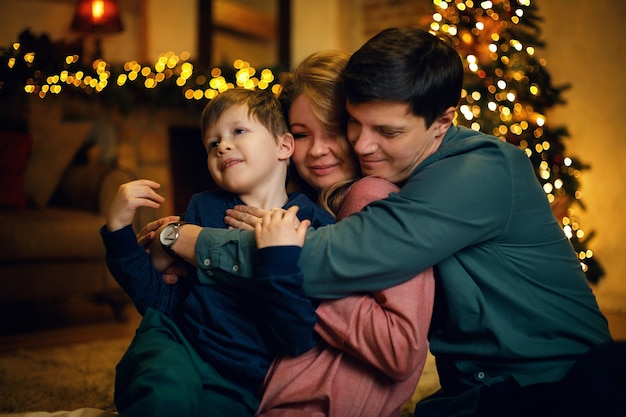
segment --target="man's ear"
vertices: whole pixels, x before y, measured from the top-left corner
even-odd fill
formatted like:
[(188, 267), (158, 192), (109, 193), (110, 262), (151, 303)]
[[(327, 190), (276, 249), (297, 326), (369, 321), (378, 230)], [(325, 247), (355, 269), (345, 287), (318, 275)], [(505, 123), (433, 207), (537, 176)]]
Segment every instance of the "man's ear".
[(295, 140), (291, 133), (286, 133), (278, 136), (278, 142), (279, 146), (278, 153), (279, 160), (285, 160), (291, 158), (294, 152), (295, 148)]
[(435, 132), (436, 136), (444, 135), (453, 123), (454, 118), (456, 110), (456, 107), (448, 107), (435, 121)]

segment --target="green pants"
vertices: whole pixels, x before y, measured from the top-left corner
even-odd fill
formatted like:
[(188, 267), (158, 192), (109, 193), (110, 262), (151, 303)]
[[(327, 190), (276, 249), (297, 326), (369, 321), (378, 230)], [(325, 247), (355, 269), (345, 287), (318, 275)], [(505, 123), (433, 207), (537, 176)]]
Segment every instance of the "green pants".
[(181, 417), (193, 416), (214, 417), (232, 416), (237, 417), (253, 416), (259, 404), (259, 400), (248, 391), (225, 379), (199, 356), (174, 323), (164, 315), (149, 308), (143, 318), (136, 335), (128, 349), (116, 368), (115, 393), (115, 402), (121, 417), (133, 416), (140, 417), (176, 416)]

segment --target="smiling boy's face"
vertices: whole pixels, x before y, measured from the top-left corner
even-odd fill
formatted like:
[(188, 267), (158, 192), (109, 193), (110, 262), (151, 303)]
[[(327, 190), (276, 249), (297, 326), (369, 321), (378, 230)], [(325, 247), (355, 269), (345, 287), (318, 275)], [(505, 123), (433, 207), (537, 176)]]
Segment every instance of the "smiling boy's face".
[(277, 175), (284, 176), (284, 171), (278, 162), (285, 159), (281, 147), (280, 140), (270, 133), (255, 117), (250, 115), (246, 105), (238, 105), (224, 112), (215, 123), (206, 130), (203, 142), (207, 151), (207, 163), (209, 171), (215, 182), (221, 188), (237, 194), (245, 194), (257, 189)]

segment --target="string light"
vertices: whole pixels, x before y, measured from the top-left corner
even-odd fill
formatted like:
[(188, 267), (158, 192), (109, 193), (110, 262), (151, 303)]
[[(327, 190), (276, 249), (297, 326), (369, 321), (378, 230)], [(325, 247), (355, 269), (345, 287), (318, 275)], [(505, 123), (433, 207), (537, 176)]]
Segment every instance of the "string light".
[[(189, 81), (194, 75), (194, 65), (188, 61), (190, 55), (187, 51), (179, 55), (169, 52), (159, 56), (153, 67), (143, 66), (136, 61), (129, 61), (125, 63), (117, 74), (113, 75), (110, 64), (102, 59), (95, 60), (92, 65), (93, 74), (85, 74), (84, 69), (79, 66), (80, 60), (79, 55), (68, 55), (64, 60), (66, 68), (57, 74), (49, 74), (44, 78), (29, 78), (23, 88), (26, 93), (36, 95), (41, 98), (45, 98), (49, 94), (60, 94), (64, 88), (78, 89), (87, 94), (103, 92), (110, 84), (111, 78), (118, 87), (128, 86), (129, 83), (141, 83), (146, 90), (156, 89), (162, 84), (171, 80), (181, 89), (185, 99), (192, 100), (198, 100), (204, 98), (212, 98), (217, 94), (231, 88), (240, 87), (250, 89), (266, 89), (270, 88), (275, 92), (279, 91), (279, 86), (274, 85), (275, 78), (273, 72), (267, 68), (262, 70), (259, 77), (255, 76), (257, 70), (244, 60), (238, 59), (233, 64), (233, 69), (237, 70), (235, 74), (235, 82), (227, 82), (222, 75), (215, 76), (195, 87), (189, 87)], [(25, 52), (22, 59), (30, 66), (36, 65), (36, 54), (32, 52)], [(9, 58), (6, 65), (11, 69), (15, 67), (16, 58)], [(18, 54), (22, 46), (18, 43), (13, 43), (13, 50)]]

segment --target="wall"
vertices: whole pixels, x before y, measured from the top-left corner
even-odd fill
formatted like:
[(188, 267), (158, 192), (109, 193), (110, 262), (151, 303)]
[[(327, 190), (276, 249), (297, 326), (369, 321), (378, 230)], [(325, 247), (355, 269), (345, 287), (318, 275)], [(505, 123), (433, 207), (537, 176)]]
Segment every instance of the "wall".
[(338, 49), (350, 52), (360, 44), (358, 40), (354, 46), (343, 40), (347, 38), (346, 33), (354, 33), (353, 28), (360, 20), (358, 12), (354, 12), (356, 2), (352, 0), (341, 2), (334, 0), (320, 0), (315, 2), (304, 0), (293, 0), (292, 7), (292, 63), (294, 67), (307, 56), (313, 52), (323, 49)]
[[(71, 0), (0, 0), (0, 47), (6, 48), (17, 39), (18, 34), (28, 28), (36, 35), (47, 33), (53, 41), (63, 40), (67, 41), (79, 38), (81, 34), (70, 28), (74, 13), (75, 2)], [(136, 40), (144, 38), (139, 26), (141, 22), (137, 17), (139, 9), (137, 0), (118, 3), (126, 3), (122, 10), (122, 19), (124, 26), (124, 32), (120, 34), (113, 34), (104, 36), (102, 41), (103, 53), (106, 58), (114, 62), (119, 62), (140, 57), (140, 49)], [(85, 44), (87, 49), (92, 46), (90, 37)]]
[(593, 230), (597, 233), (590, 245), (605, 268), (606, 276), (595, 289), (599, 303), (605, 311), (626, 311), (626, 258), (624, 250), (626, 232), (623, 211), (626, 206), (626, 165), (623, 160), (626, 155), (620, 130), (626, 93), (626, 79), (623, 74), (626, 63), (626, 39), (616, 33), (626, 25), (626, 3), (609, 0), (545, 0), (536, 2), (544, 19), (542, 26), (547, 47), (543, 52), (555, 85), (571, 83), (572, 87), (563, 94), (567, 104), (559, 107), (550, 115), (549, 123), (566, 126), (572, 135), (567, 144), (568, 152), (591, 165), (590, 169), (582, 173), (581, 188), (587, 210), (575, 209), (585, 230)]

